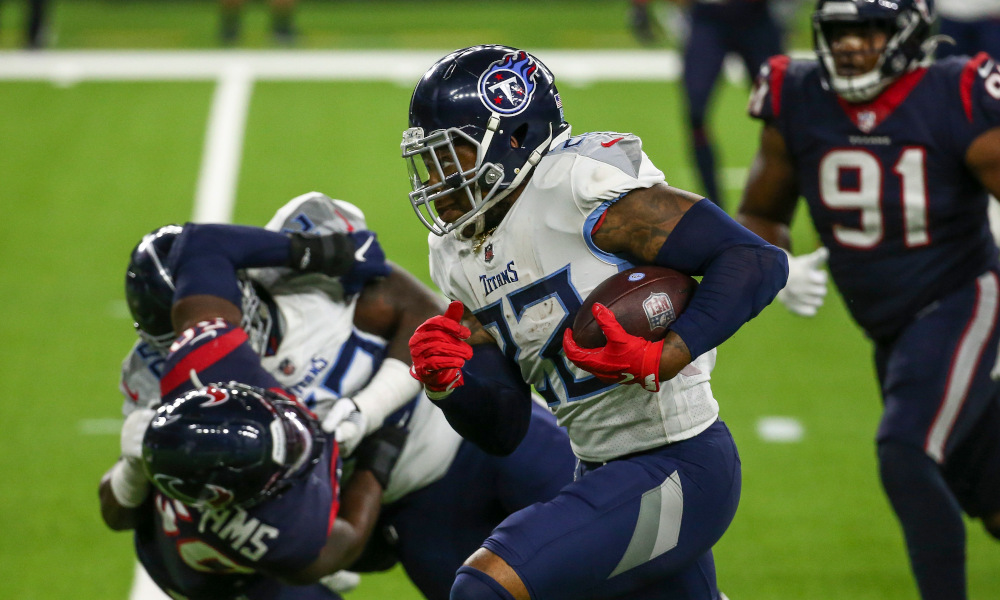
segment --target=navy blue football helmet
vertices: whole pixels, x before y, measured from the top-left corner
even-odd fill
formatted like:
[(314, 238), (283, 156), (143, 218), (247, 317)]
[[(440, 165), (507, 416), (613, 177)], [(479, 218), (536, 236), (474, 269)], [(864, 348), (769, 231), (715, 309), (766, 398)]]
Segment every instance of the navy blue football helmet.
[[(564, 120), (561, 100), (550, 71), (535, 57), (521, 50), (500, 45), (480, 45), (456, 51), (439, 60), (420, 79), (412, 95), (409, 113), (409, 128), (403, 133), (402, 154), (408, 164), (412, 189), (409, 198), (419, 218), (431, 232), (439, 236), (455, 231), (466, 239), (483, 231), (483, 213), (521, 184), (548, 149), (554, 138), (570, 127)], [(433, 205), (434, 200), (462, 190), (469, 207), (464, 215), (450, 224), (442, 220)], [(463, 172), (455, 150), (455, 143), (467, 143), (477, 150), (476, 164)], [(431, 173), (438, 181), (431, 183)]]
[(198, 388), (159, 407), (144, 436), (142, 446), (142, 464), (149, 479), (163, 494), (189, 505), (214, 508), (237, 506), (245, 508), (282, 493), (296, 480), (306, 475), (321, 455), (325, 441), (318, 420), (299, 403), (274, 391), (231, 382)]
[[(813, 16), (813, 29), (814, 47), (819, 59), (820, 70), (824, 86), (850, 102), (865, 102), (874, 98), (901, 75), (932, 61), (936, 40), (932, 36), (935, 20), (933, 0), (819, 0)], [(887, 42), (874, 68), (869, 72), (854, 76), (842, 76), (837, 74), (835, 61), (831, 51), (831, 43), (841, 27), (874, 27), (887, 33)]]
[[(171, 310), (175, 288), (172, 271), (168, 263), (168, 255), (177, 237), (183, 230), (182, 226), (173, 224), (163, 226), (146, 235), (132, 251), (125, 279), (125, 290), (126, 300), (139, 336), (154, 349), (165, 355), (176, 337), (171, 320)], [(247, 332), (251, 346), (262, 355), (271, 331), (272, 317), (266, 303), (262, 301), (253, 284), (241, 274), (239, 284), (242, 296), (242, 316), (241, 327)]]

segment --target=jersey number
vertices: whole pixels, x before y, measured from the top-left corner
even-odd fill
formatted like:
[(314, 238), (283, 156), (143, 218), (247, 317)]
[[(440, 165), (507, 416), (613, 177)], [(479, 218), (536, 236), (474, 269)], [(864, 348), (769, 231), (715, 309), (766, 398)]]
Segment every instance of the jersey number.
[[(884, 232), (884, 221), (882, 203), (884, 173), (881, 162), (872, 154), (863, 150), (835, 150), (824, 157), (819, 165), (820, 185), (820, 196), (823, 204), (834, 210), (860, 210), (860, 228), (855, 228), (837, 224), (833, 225), (833, 236), (839, 243), (852, 248), (869, 249), (875, 246), (882, 240)], [(928, 202), (925, 165), (926, 157), (925, 149), (918, 147), (910, 147), (903, 150), (893, 169), (893, 173), (900, 178), (902, 214), (904, 229), (904, 241), (908, 248), (929, 244), (929, 234), (927, 230), (927, 208)], [(853, 174), (851, 186), (845, 185), (843, 176), (848, 173)]]
[[(616, 384), (605, 384), (591, 375), (579, 380), (570, 370), (562, 350), (562, 339), (564, 330), (570, 327), (570, 319), (582, 305), (581, 297), (572, 284), (567, 266), (543, 279), (534, 282), (505, 296), (519, 322), (527, 309), (548, 299), (552, 299), (563, 307), (564, 315), (542, 348), (539, 354), (547, 365), (545, 383), (535, 386), (537, 391), (545, 397), (550, 406), (560, 404), (560, 399), (553, 387), (551, 378), (553, 374), (560, 380), (570, 402), (591, 396)], [(502, 300), (476, 311), (477, 318), (482, 325), (501, 338), (505, 357), (517, 364), (521, 349), (514, 340), (503, 314)]]

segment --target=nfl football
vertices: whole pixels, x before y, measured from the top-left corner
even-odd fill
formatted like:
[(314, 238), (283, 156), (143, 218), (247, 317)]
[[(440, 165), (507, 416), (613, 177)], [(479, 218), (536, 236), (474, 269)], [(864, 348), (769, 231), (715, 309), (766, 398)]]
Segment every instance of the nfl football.
[(592, 304), (599, 303), (611, 310), (625, 331), (650, 341), (657, 341), (665, 337), (667, 328), (686, 308), (698, 284), (696, 279), (672, 269), (656, 266), (639, 266), (613, 275), (598, 285), (588, 296), (575, 316), (572, 327), (574, 341), (583, 348), (594, 348), (603, 346), (608, 342), (592, 314)]

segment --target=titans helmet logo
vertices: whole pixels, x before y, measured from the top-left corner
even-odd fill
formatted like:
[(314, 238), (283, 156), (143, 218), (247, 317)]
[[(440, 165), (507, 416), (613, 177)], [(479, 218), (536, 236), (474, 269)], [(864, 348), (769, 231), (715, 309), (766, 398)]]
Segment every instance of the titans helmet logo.
[(503, 59), (492, 64), (479, 78), (478, 87), (480, 99), (489, 109), (504, 116), (511, 116), (521, 113), (530, 103), (535, 87), (534, 79), (537, 72), (537, 66), (532, 58), (522, 51), (506, 55)]

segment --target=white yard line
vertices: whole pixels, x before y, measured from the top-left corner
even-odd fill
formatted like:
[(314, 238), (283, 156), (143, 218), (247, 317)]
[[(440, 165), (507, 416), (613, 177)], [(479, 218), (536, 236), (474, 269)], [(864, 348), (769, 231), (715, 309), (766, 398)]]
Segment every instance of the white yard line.
[(218, 80), (208, 121), (193, 214), (194, 222), (230, 222), (232, 218), (243, 144), (246, 121), (254, 78), (250, 71), (241, 65), (232, 65), (228, 70), (222, 73)]
[[(67, 84), (85, 80), (127, 81), (132, 80), (215, 80), (236, 68), (248, 71), (256, 80), (314, 80), (395, 81), (410, 88), (428, 67), (445, 54), (445, 50), (374, 50), (370, 51), (336, 50), (304, 51), (300, 50), (256, 51), (217, 50), (210, 51), (0, 51), (0, 80), (36, 80)], [(678, 53), (668, 50), (602, 50), (596, 51), (540, 50), (535, 53), (558, 75), (558, 80), (573, 84), (585, 84), (597, 81), (673, 81), (679, 77), (681, 65)]]

